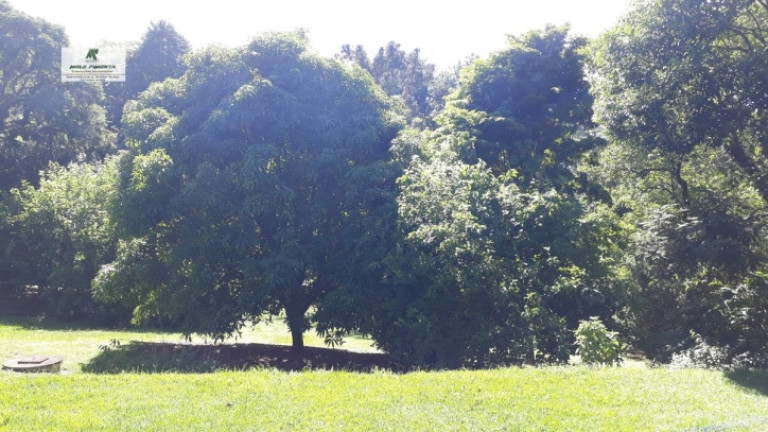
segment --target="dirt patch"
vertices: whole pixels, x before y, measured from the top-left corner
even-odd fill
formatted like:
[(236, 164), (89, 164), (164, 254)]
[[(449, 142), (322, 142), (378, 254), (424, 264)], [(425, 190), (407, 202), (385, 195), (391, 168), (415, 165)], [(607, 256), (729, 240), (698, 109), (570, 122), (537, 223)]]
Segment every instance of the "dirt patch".
[(87, 364), (83, 365), (83, 371), (93, 373), (150, 372), (187, 372), (191, 373), (212, 372), (219, 370), (242, 370), (256, 367), (277, 369), (283, 371), (322, 370), (339, 370), (359, 372), (370, 372), (381, 369), (402, 372), (402, 367), (392, 362), (385, 354), (352, 352), (344, 350), (313, 347), (306, 347), (298, 351), (287, 346), (260, 344), (232, 344), (210, 345), (177, 344), (142, 342), (131, 342), (125, 345), (113, 344), (102, 348), (102, 352)]

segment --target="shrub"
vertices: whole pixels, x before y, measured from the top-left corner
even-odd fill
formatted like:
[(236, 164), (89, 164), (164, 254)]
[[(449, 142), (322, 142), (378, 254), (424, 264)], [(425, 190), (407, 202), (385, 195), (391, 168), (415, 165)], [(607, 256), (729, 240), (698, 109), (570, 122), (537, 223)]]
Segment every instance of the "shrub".
[(619, 339), (617, 332), (608, 331), (604, 324), (596, 317), (592, 317), (588, 320), (582, 320), (579, 325), (575, 333), (577, 348), (576, 352), (581, 358), (584, 363), (592, 365), (597, 364), (612, 366), (621, 363), (620, 355), (623, 352), (624, 346)]
[(72, 164), (66, 167), (53, 164), (42, 174), (38, 187), (27, 182), (9, 192), (2, 202), (0, 237), (4, 245), (0, 255), (0, 282), (5, 286), (4, 291), (22, 292), (29, 287), (35, 287), (36, 296), (44, 305), (46, 313), (64, 318), (88, 318), (113, 323), (122, 318), (126, 311), (120, 308), (102, 306), (95, 302), (91, 294), (91, 282), (101, 265), (114, 259), (117, 240), (107, 209), (107, 199), (113, 192), (116, 180), (116, 158), (111, 158), (102, 164)]

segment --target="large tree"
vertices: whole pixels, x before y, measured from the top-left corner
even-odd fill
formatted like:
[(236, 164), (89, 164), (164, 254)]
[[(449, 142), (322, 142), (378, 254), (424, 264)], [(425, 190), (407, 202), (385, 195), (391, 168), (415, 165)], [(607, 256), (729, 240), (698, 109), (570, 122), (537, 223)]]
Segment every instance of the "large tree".
[(467, 69), (458, 96), (463, 108), (472, 114), (466, 115), (461, 111), (456, 113), (456, 121), (461, 121), (476, 134), (477, 138), (471, 157), (482, 159), (497, 173), (514, 171), (521, 185), (545, 188), (554, 186), (560, 190), (577, 190), (574, 165), (586, 152), (594, 149), (603, 142), (595, 133), (596, 127), (592, 120), (592, 100), (583, 70), (584, 57), (579, 51), (585, 44), (585, 39), (569, 37), (567, 29), (549, 26), (546, 30), (510, 38), (510, 47)]
[(211, 48), (192, 55), (185, 75), (154, 86), (126, 108), (123, 129), (131, 152), (123, 159), (122, 182), (115, 209), (123, 240), (119, 260), (103, 269), (95, 287), (103, 298), (123, 301), (136, 306), (136, 320), (159, 314), (170, 316), (187, 331), (224, 336), (266, 312), (276, 315), (283, 310), (296, 348), (300, 348), (311, 318), (307, 312), (336, 290), (355, 283), (368, 270), (360, 239), (365, 236), (372, 238), (379, 207), (391, 202), (396, 174), (388, 162), (390, 141), (399, 127), (390, 120), (386, 98), (363, 70), (309, 54), (303, 34), (266, 34), (240, 50)]
[(15, 10), (3, 0), (0, 5), (0, 101), (0, 189), (6, 190), (19, 185), (21, 180), (37, 183), (40, 171), (46, 168), (51, 161), (63, 164), (75, 161), (100, 159), (114, 148), (114, 135), (108, 131), (103, 106), (103, 93), (100, 86), (86, 83), (61, 83), (61, 47), (67, 46), (67, 38), (62, 28), (39, 19), (35, 19)]
[(766, 253), (765, 232), (768, 198), (768, 165), (764, 164), (768, 140), (768, 81), (765, 76), (768, 5), (760, 0), (651, 0), (637, 3), (624, 21), (593, 44), (593, 80), (597, 103), (597, 116), (613, 143), (602, 157), (606, 183), (627, 214), (624, 221), (636, 227), (628, 258), (639, 294), (628, 318), (638, 346), (652, 356), (664, 358), (701, 340), (731, 350), (729, 356), (742, 355), (766, 363), (765, 338), (758, 329), (766, 325), (764, 304)]

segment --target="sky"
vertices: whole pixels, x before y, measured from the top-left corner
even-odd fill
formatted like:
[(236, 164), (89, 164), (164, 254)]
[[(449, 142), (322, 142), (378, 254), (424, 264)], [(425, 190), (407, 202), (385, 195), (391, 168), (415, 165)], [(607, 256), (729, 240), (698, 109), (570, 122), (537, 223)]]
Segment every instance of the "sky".
[(339, 51), (342, 44), (363, 45), (371, 56), (390, 40), (400, 43), (404, 50), (420, 49), (423, 58), (441, 68), (449, 67), (473, 54), (483, 57), (506, 46), (507, 35), (517, 35), (552, 24), (570, 23), (574, 33), (592, 37), (613, 26), (628, 10), (632, 0), (505, 0), (438, 1), (394, 0), (371, 2), (348, 0), (281, 0), (266, 2), (253, 0), (10, 0), (11, 6), (28, 14), (64, 26), (73, 46), (92, 46), (105, 41), (139, 41), (151, 22), (168, 21), (197, 49), (212, 43), (231, 47), (244, 45), (254, 36), (267, 31), (308, 30), (312, 48), (323, 56), (331, 56)]

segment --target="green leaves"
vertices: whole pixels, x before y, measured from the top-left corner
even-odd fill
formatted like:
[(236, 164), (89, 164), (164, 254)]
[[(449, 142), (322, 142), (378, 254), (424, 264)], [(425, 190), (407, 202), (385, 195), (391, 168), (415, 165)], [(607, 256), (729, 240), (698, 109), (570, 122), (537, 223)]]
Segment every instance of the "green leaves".
[(685, 155), (695, 151), (698, 145), (725, 149), (734, 162), (747, 174), (765, 199), (768, 195), (768, 188), (763, 179), (765, 170), (754, 152), (758, 142), (763, 142), (768, 131), (764, 126), (768, 107), (763, 100), (766, 88), (764, 76), (757, 71), (765, 69), (765, 30), (762, 25), (768, 12), (755, 1), (714, 2), (699, 0), (665, 0), (644, 2), (629, 15), (625, 23), (603, 37), (594, 45), (596, 73), (594, 83), (599, 97), (597, 116), (613, 136), (626, 143), (648, 149), (659, 149), (670, 155)]
[(377, 342), (397, 360), (405, 363), (441, 367), (473, 367), (526, 362), (559, 362), (569, 358), (567, 327), (575, 328), (579, 320), (596, 313), (609, 315), (616, 306), (616, 294), (609, 287), (609, 263), (615, 250), (600, 245), (614, 242), (613, 220), (604, 213), (591, 213), (599, 204), (591, 204), (584, 192), (591, 184), (586, 175), (577, 174), (574, 167), (584, 154), (603, 142), (592, 132), (591, 103), (577, 50), (583, 41), (567, 38), (567, 30), (550, 28), (512, 40), (511, 47), (465, 69), (460, 87), (436, 120), (438, 127), (435, 131), (405, 131), (395, 140), (393, 150), (408, 165), (399, 181), (398, 205), (401, 240), (388, 258), (389, 278), (385, 282), (384, 307), (371, 331)]
[(105, 88), (107, 99), (107, 111), (110, 122), (116, 127), (121, 127), (125, 119), (121, 119), (126, 103), (137, 98), (140, 92), (147, 90), (152, 83), (158, 83), (168, 78), (176, 78), (183, 74), (185, 69), (184, 58), (191, 48), (187, 40), (182, 37), (168, 22), (162, 20), (156, 23), (152, 22), (143, 37), (138, 47), (130, 51), (126, 60), (126, 65), (131, 76), (125, 83), (109, 83)]
[[(637, 295), (632, 297), (629, 325), (636, 339), (635, 344), (649, 355), (665, 360), (674, 352), (699, 342), (689, 337), (692, 331), (713, 346), (729, 346), (749, 332), (745, 325), (744, 334), (728, 326), (737, 312), (723, 307), (722, 287), (740, 286), (756, 304), (760, 285), (746, 282), (766, 264), (764, 233), (767, 193), (765, 169), (760, 149), (768, 134), (766, 126), (765, 31), (766, 7), (760, 1), (651, 0), (638, 3), (621, 24), (592, 44), (592, 82), (597, 101), (596, 116), (614, 142), (602, 157), (604, 184), (610, 188), (624, 220), (634, 234), (627, 250), (629, 267)], [(744, 351), (756, 352), (737, 343)]]

